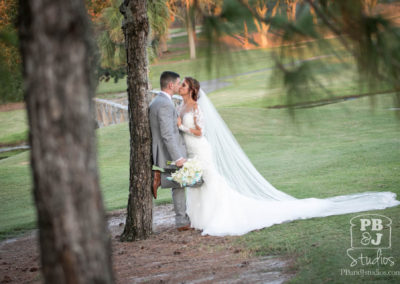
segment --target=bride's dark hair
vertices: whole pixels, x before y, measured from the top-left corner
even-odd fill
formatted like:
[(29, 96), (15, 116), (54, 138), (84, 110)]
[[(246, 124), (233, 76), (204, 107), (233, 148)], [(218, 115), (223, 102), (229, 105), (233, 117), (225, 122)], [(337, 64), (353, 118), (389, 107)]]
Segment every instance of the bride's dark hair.
[(185, 77), (185, 81), (187, 82), (189, 89), (189, 93), (190, 93), (193, 100), (196, 101), (198, 100), (198, 95), (200, 87), (200, 83), (195, 79), (191, 77)]

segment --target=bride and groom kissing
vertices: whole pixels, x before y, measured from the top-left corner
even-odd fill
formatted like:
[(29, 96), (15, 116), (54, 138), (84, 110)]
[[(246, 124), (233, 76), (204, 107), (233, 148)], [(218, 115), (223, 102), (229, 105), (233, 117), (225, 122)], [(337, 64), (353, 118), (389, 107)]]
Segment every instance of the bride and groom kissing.
[[(154, 198), (157, 198), (157, 189), (160, 185), (164, 188), (171, 188), (175, 214), (175, 223), (178, 230), (182, 231), (194, 228), (201, 230), (203, 235), (223, 236), (228, 235), (242, 235), (253, 230), (264, 228), (292, 220), (343, 214), (385, 208), (400, 205), (393, 192), (371, 192), (359, 193), (322, 199), (314, 198), (298, 199), (274, 188), (254, 167), (206, 95), (201, 89), (198, 81), (190, 77), (185, 77), (182, 83), (179, 74), (171, 71), (164, 71), (160, 77), (161, 92), (150, 103), (149, 114), (152, 137), (152, 147), (153, 165), (165, 169), (168, 161), (174, 161), (176, 166), (180, 167), (190, 158), (197, 158), (202, 166), (204, 183), (199, 187), (185, 189), (177, 183), (168, 179), (169, 174), (165, 172), (153, 171), (153, 183), (152, 187)], [(171, 97), (178, 92), (184, 101), (176, 109)]]

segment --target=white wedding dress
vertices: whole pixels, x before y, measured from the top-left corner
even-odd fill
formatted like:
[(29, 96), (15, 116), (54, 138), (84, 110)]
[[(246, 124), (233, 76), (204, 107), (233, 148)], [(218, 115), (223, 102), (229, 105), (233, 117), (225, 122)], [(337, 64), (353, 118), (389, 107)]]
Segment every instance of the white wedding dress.
[[(204, 184), (197, 188), (187, 188), (187, 213), (190, 218), (192, 227), (201, 230), (203, 235), (223, 236), (228, 235), (242, 235), (250, 231), (293, 220), (329, 216), (376, 209), (382, 209), (400, 204), (396, 199), (396, 194), (389, 192), (370, 192), (336, 197), (325, 199), (310, 198), (304, 199), (297, 199), (276, 189), (265, 180), (255, 169), (233, 137), (214, 133), (208, 133), (208, 131), (228, 131), (220, 127), (215, 126), (222, 121), (206, 96), (202, 91), (198, 110), (192, 110), (181, 114), (182, 122), (180, 129), (183, 133), (189, 159), (196, 157), (203, 164), (203, 176)], [(189, 128), (195, 128), (194, 117), (198, 126), (202, 128), (203, 136), (195, 136), (189, 132)], [(212, 123), (207, 123), (208, 117), (204, 117), (203, 110), (213, 118)], [(225, 148), (217, 148), (219, 143), (224, 144)], [(229, 164), (229, 169), (224, 169), (224, 163)]]

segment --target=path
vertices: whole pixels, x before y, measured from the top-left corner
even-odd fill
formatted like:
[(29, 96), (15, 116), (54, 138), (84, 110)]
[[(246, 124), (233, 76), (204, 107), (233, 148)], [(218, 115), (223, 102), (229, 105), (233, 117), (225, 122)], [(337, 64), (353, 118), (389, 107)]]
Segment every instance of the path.
[(6, 147), (0, 148), (0, 153), (5, 152), (17, 150), (25, 150), (30, 149), (30, 146), (26, 145), (21, 145), (23, 146)]
[[(216, 237), (204, 236), (198, 231), (177, 232), (174, 228), (174, 214), (172, 204), (154, 207), (154, 234), (147, 240), (128, 243), (122, 243), (118, 241), (118, 237), (122, 232), (126, 215), (123, 211), (116, 211), (107, 218), (112, 239), (113, 262), (117, 283), (180, 283), (283, 283), (293, 276), (285, 271), (290, 267), (290, 259), (275, 256), (259, 257), (253, 257), (249, 252), (235, 244), (236, 237)], [(0, 283), (41, 283), (41, 278), (39, 270), (39, 259), (36, 241), (37, 230), (27, 235), (16, 239), (0, 242)]]

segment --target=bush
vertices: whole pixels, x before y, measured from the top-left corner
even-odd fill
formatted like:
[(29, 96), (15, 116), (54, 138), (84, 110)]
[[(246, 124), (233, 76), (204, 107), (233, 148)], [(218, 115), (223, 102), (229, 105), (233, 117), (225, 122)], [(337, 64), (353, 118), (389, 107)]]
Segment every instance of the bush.
[(10, 28), (4, 28), (0, 30), (0, 48), (2, 51), (0, 55), (0, 103), (15, 102), (23, 101), (23, 82), (21, 68), (21, 61), (19, 51), (17, 47), (17, 36), (16, 31)]

